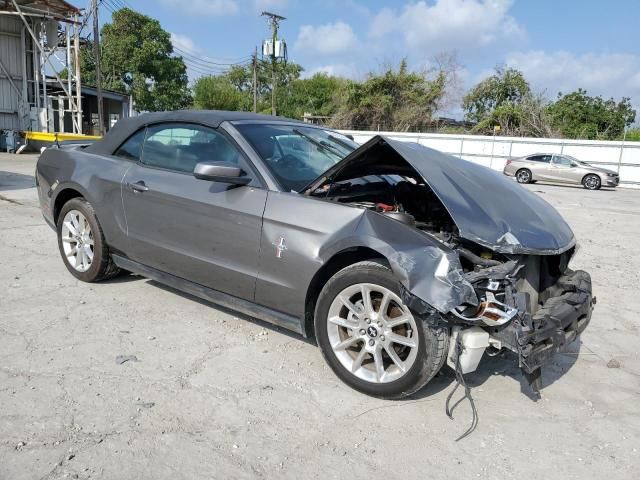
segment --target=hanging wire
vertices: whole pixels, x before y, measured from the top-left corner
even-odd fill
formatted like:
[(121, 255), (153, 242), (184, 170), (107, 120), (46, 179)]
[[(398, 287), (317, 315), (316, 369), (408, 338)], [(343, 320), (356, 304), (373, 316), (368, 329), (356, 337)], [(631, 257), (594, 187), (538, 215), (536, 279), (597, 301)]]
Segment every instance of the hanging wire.
[[(469, 402), (472, 410), (472, 421), (470, 427), (455, 441), (460, 441), (472, 433), (477, 427), (479, 419), (475, 403), (471, 394), (471, 389), (467, 385), (462, 370), (460, 362), (460, 357), (464, 351), (464, 347), (461, 341), (459, 334), (456, 339), (455, 350), (456, 357), (455, 364), (455, 370), (456, 384), (447, 397), (445, 407), (446, 415), (451, 419), (453, 419), (453, 412), (458, 405), (466, 398)], [(464, 390), (464, 395), (450, 408), (450, 402), (453, 396), (460, 385), (462, 385)]]

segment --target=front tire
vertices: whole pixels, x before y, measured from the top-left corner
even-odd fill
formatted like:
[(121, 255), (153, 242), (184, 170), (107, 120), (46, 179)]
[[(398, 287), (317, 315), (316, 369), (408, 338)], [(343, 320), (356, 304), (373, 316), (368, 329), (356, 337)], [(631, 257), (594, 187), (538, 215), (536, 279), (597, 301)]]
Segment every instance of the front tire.
[(597, 190), (601, 188), (601, 180), (599, 176), (594, 174), (587, 174), (583, 179), (582, 183), (584, 187), (585, 188), (591, 190)]
[(121, 272), (112, 259), (101, 228), (91, 204), (81, 197), (70, 199), (62, 208), (56, 222), (59, 250), (66, 268), (75, 277), (85, 282), (95, 282), (112, 278)]
[(386, 399), (398, 399), (414, 393), (428, 383), (441, 368), (445, 360), (449, 336), (447, 328), (434, 327), (415, 317), (401, 299), (401, 286), (388, 267), (378, 262), (366, 261), (348, 266), (333, 276), (323, 288), (318, 299), (314, 320), (316, 337), (324, 358), (333, 371), (344, 383), (365, 394)]

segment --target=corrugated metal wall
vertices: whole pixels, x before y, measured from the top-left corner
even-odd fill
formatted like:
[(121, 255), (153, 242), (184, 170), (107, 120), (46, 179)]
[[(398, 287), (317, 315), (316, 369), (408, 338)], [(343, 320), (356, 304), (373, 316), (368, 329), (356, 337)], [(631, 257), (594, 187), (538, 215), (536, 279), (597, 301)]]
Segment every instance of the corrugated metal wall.
[(19, 18), (6, 15), (0, 15), (0, 62), (3, 66), (0, 66), (0, 129), (24, 129), (23, 121), (26, 110), (22, 102), (22, 94), (23, 82), (22, 73), (23, 49), (21, 37), (22, 22)]

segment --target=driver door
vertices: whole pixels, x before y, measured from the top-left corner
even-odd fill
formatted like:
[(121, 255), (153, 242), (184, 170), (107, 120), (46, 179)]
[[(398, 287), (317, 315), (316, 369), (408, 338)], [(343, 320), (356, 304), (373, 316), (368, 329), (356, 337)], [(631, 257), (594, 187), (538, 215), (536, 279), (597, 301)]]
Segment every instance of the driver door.
[(572, 173), (572, 160), (562, 155), (553, 155), (550, 172), (550, 176), (549, 180), (560, 183), (565, 183), (574, 181), (571, 179)]
[[(143, 264), (211, 288), (249, 300), (253, 299), (258, 263), (262, 219), (267, 193), (240, 150), (224, 135), (216, 130), (196, 125), (174, 123), (148, 126), (140, 160), (127, 171), (122, 184), (122, 196), (128, 229), (129, 257)], [(196, 164), (205, 161), (225, 161), (239, 166), (254, 179), (246, 186), (238, 186), (195, 178), (192, 173)]]

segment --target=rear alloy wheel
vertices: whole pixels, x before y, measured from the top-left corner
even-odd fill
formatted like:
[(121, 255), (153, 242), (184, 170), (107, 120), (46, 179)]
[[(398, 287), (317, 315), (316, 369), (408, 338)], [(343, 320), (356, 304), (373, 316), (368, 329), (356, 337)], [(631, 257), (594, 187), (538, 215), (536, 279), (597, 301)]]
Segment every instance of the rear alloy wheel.
[(601, 180), (599, 176), (594, 174), (589, 174), (584, 177), (582, 184), (583, 183), (584, 188), (591, 190), (595, 190), (600, 189), (601, 185)]
[(70, 273), (80, 280), (87, 282), (95, 282), (110, 278), (118, 274), (120, 270), (115, 264), (112, 259), (101, 228), (91, 204), (82, 198), (76, 197), (68, 201), (62, 208), (57, 220), (58, 246), (65, 265)]
[(517, 171), (516, 176), (517, 182), (522, 184), (526, 184), (531, 183), (532, 179), (532, 175), (530, 170), (526, 169), (521, 169)]
[(325, 286), (319, 297), (315, 319), (316, 337), (326, 360), (338, 377), (352, 387), (364, 393), (384, 398), (400, 398), (414, 392), (426, 384), (442, 366), (448, 338), (446, 329), (430, 327), (422, 319), (416, 319), (400, 297), (400, 285), (388, 267), (376, 262), (360, 262), (338, 272)]
[(65, 257), (70, 266), (79, 272), (86, 272), (90, 268), (93, 261), (95, 244), (93, 238), (93, 233), (89, 224), (85, 216), (77, 210), (70, 210), (66, 214), (63, 220), (60, 238), (61, 238), (63, 251)]

